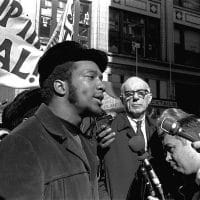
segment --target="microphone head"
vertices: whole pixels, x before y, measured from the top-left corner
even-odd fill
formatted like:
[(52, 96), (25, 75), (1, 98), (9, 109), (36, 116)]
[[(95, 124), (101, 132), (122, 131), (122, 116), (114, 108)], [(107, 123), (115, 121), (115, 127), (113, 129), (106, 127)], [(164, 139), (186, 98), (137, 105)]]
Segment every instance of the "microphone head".
[(141, 135), (136, 135), (134, 136), (129, 140), (128, 145), (133, 152), (138, 153), (138, 155), (141, 155), (145, 153), (145, 144), (144, 137)]
[(160, 126), (161, 130), (171, 135), (175, 135), (179, 132), (180, 126), (178, 122), (170, 118), (164, 118)]
[(138, 154), (138, 160), (140, 161), (144, 161), (146, 159), (150, 159), (151, 157), (147, 151), (143, 151), (143, 153), (142, 154)]
[(113, 115), (104, 113), (103, 115), (97, 117), (96, 120), (98, 127), (101, 127), (103, 125), (110, 126), (112, 122), (115, 118), (117, 116)]

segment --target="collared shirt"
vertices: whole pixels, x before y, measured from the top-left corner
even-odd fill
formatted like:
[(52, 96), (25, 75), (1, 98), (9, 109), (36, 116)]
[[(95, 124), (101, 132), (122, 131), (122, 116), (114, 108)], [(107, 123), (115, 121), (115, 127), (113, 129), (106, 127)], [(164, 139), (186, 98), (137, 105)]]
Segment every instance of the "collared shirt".
[[(145, 116), (140, 120), (138, 121), (142, 121), (141, 125), (141, 129), (144, 137), (145, 145), (145, 151), (147, 151), (147, 137), (146, 133), (145, 120)], [(136, 120), (128, 116), (127, 116), (130, 123), (134, 131), (137, 132), (137, 121), (139, 120)]]
[(79, 145), (82, 149), (83, 149), (83, 148), (80, 137), (79, 136), (80, 132), (81, 134), (81, 130), (77, 127), (71, 123), (61, 118), (59, 118), (63, 124), (66, 128), (67, 129), (69, 130), (68, 135), (69, 136), (75, 140)]

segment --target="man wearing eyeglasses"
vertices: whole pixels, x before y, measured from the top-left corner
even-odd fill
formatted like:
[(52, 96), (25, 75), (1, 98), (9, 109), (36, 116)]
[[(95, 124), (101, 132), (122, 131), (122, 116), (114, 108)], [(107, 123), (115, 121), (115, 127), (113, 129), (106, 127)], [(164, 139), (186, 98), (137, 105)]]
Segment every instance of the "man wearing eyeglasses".
[[(158, 141), (155, 141), (152, 136), (156, 133), (156, 128), (154, 120), (147, 116), (147, 109), (152, 99), (152, 94), (149, 86), (143, 79), (133, 76), (135, 77), (131, 77), (124, 82), (121, 87), (121, 100), (125, 108), (125, 112), (119, 113), (111, 125), (112, 130), (116, 133), (116, 137), (114, 142), (110, 146), (105, 156), (104, 161), (105, 172), (106, 176), (106, 180), (109, 192), (112, 200), (116, 200), (133, 199), (141, 200), (145, 199), (145, 195), (143, 193), (142, 184), (135, 181), (137, 172), (141, 163), (139, 157), (138, 152), (133, 152), (130, 147), (130, 141), (134, 146), (134, 138), (137, 134), (141, 134), (142, 141), (141, 142), (142, 144), (135, 144), (141, 146), (142, 145), (142, 149), (144, 152), (148, 151), (152, 151), (152, 145), (154, 148), (159, 146)], [(140, 124), (140, 127), (137, 125)]]

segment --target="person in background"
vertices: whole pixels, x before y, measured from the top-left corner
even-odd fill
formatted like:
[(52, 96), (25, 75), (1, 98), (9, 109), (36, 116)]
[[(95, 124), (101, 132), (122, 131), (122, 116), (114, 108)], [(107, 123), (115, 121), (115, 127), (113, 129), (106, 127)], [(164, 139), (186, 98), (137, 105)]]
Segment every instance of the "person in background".
[[(79, 44), (73, 41), (67, 41), (57, 44), (45, 52), (38, 62), (38, 70), (40, 77), (41, 94), (43, 102), (33, 116), (29, 118), (18, 126), (1, 142), (0, 149), (0, 197), (7, 200), (12, 199), (28, 200), (35, 199), (57, 199), (68, 200), (99, 199), (97, 179), (97, 170), (98, 162), (97, 157), (92, 148), (89, 141), (81, 134), (80, 126), (83, 117), (101, 115), (102, 111), (101, 107), (102, 103), (104, 88), (102, 81), (102, 74), (107, 65), (107, 56), (104, 52), (94, 49), (85, 49)], [(111, 133), (111, 129), (102, 129), (100, 134), (105, 135)]]
[(18, 94), (14, 99), (14, 100), (7, 104), (3, 110), (2, 115), (2, 127), (3, 127), (11, 131), (12, 130), (22, 122), (27, 119), (34, 114), (37, 109), (38, 109), (42, 102), (42, 100), (40, 88), (35, 88), (33, 89), (25, 90)]
[(16, 96), (12, 102), (6, 104), (3, 109), (2, 116), (2, 121), (0, 131), (0, 141), (2, 141), (10, 132), (12, 130), (18, 125), (29, 117), (32, 116), (42, 102), (41, 98), (40, 89), (41, 88), (33, 88), (35, 89), (25, 90), (23, 91)]
[[(150, 103), (152, 99), (152, 95), (151, 90), (148, 84), (142, 78), (133, 76), (129, 78), (122, 84), (121, 89), (121, 100), (125, 108), (125, 112), (119, 113), (116, 117), (111, 124), (112, 130), (116, 133), (116, 137), (113, 143), (108, 147), (103, 160), (105, 171), (107, 189), (110, 195), (112, 200), (136, 199), (138, 200), (146, 198), (144, 185), (139, 180), (138, 170), (141, 163), (139, 159), (138, 152), (133, 152), (130, 146), (130, 140), (133, 145), (134, 143), (135, 136), (140, 135), (142, 138), (142, 151), (151, 153), (156, 152), (161, 152), (161, 144), (157, 135), (157, 131), (155, 121), (148, 116), (146, 112)], [(161, 160), (162, 155), (158, 156), (157, 154), (158, 160)], [(158, 169), (163, 167), (158, 162)], [(134, 180), (138, 179), (138, 181)]]
[[(200, 168), (200, 154), (192, 146), (192, 142), (176, 134), (174, 135), (169, 134), (166, 130), (161, 127), (163, 121), (166, 117), (171, 119), (178, 123), (184, 132), (186, 134), (190, 136), (195, 136), (199, 137), (200, 129), (200, 123), (199, 119), (195, 116), (187, 113), (180, 109), (172, 108), (165, 110), (158, 120), (158, 126), (160, 127), (159, 134), (162, 140), (164, 148), (166, 152), (166, 160), (174, 170), (184, 175), (184, 182), (183, 186), (179, 190), (180, 194), (183, 196), (178, 199), (191, 200), (200, 200), (200, 187), (199, 189), (200, 182), (200, 178), (199, 174)], [(149, 196), (148, 199), (151, 200), (157, 200), (160, 198)]]

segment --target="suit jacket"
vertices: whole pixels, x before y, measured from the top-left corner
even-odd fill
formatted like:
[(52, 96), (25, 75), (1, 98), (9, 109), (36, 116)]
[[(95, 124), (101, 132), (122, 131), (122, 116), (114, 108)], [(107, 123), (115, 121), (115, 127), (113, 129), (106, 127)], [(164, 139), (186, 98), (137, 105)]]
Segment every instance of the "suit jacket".
[(34, 116), (30, 118), (15, 129), (6, 139), (1, 142), (0, 147), (0, 199), (39, 200), (39, 199), (50, 200), (81, 200), (98, 199), (97, 182), (97, 159), (92, 150), (88, 141), (80, 135), (82, 143), (82, 147), (72, 138), (62, 122), (51, 112), (45, 104), (42, 104)]
[[(129, 140), (136, 134), (131, 126), (125, 113), (119, 113), (113, 122), (111, 126), (112, 130), (116, 132), (116, 139), (111, 145), (104, 157), (104, 164), (106, 177), (106, 181), (109, 193), (112, 199), (117, 200), (121, 200), (126, 199), (129, 189), (134, 179), (140, 164), (138, 160), (138, 155), (132, 151), (128, 145)], [(145, 120), (146, 132), (147, 138), (149, 146), (149, 151), (151, 146), (151, 139), (154, 133), (156, 133), (156, 129), (154, 121), (147, 116)]]

